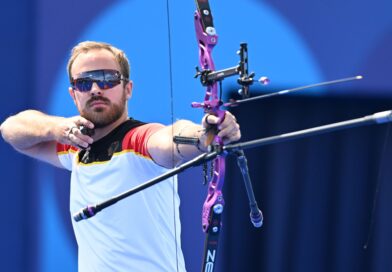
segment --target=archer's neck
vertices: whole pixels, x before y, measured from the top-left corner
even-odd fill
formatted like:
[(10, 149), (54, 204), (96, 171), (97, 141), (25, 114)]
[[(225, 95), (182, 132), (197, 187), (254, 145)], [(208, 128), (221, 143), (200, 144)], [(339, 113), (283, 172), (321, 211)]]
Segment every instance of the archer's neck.
[(118, 119), (114, 122), (106, 126), (101, 128), (95, 129), (95, 132), (92, 138), (94, 139), (94, 142), (97, 141), (102, 138), (108, 134), (117, 127), (128, 119), (128, 115), (127, 112), (123, 112), (125, 113)]

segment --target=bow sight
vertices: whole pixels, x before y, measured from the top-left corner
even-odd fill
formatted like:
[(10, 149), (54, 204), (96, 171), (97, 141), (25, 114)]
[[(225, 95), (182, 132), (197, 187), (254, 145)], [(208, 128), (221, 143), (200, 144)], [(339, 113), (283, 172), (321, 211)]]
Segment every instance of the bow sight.
[[(196, 73), (194, 77), (196, 78), (200, 77), (200, 81), (203, 86), (208, 86), (221, 81), (225, 78), (235, 75), (240, 75), (236, 82), (243, 87), (239, 90), (239, 94), (244, 98), (248, 98), (250, 94), (249, 93), (249, 86), (255, 82), (254, 78), (255, 74), (254, 72), (248, 73), (248, 52), (247, 43), (240, 43), (240, 49), (236, 52), (240, 57), (239, 64), (236, 66), (216, 71), (213, 71), (209, 69), (205, 69), (201, 71), (197, 65), (196, 69)], [(257, 81), (264, 85), (269, 84), (269, 79), (266, 77), (262, 77)]]

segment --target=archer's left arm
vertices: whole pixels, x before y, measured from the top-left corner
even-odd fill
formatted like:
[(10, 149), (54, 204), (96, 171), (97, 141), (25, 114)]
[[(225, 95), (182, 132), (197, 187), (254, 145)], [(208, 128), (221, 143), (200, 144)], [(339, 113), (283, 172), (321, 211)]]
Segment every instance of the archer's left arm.
[[(209, 144), (206, 129), (212, 126), (217, 126), (218, 130), (218, 136), (222, 139), (224, 144), (227, 144), (231, 142), (238, 141), (241, 137), (240, 127), (235, 118), (230, 112), (226, 112), (223, 121), (219, 120), (219, 118), (213, 115), (207, 114), (204, 116), (200, 125), (187, 120), (181, 120), (176, 122), (172, 125), (164, 127), (153, 134), (148, 141), (148, 152), (156, 163), (167, 168), (172, 168), (179, 164), (187, 161), (204, 152), (206, 152)], [(173, 142), (173, 136), (189, 137), (196, 138), (199, 142), (195, 145), (177, 144)]]

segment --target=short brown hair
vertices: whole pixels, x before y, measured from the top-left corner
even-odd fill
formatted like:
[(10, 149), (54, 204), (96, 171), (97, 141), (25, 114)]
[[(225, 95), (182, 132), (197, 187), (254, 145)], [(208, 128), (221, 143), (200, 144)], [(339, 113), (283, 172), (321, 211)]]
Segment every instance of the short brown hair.
[(107, 50), (112, 53), (118, 63), (120, 67), (121, 73), (124, 78), (128, 80), (130, 76), (130, 66), (129, 61), (127, 57), (123, 51), (115, 47), (110, 44), (102, 42), (90, 41), (85, 41), (78, 44), (72, 49), (71, 54), (67, 66), (68, 75), (71, 82), (72, 80), (71, 70), (74, 62), (78, 55), (82, 53), (86, 53), (91, 50), (98, 49), (102, 49)]

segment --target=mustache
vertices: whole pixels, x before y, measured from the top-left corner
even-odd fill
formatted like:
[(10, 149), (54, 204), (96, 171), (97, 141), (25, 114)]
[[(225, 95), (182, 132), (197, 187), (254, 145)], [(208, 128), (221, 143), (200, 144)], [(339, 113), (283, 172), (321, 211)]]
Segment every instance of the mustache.
[(92, 97), (92, 98), (88, 100), (86, 104), (88, 105), (86, 106), (91, 106), (92, 103), (97, 101), (104, 102), (108, 104), (110, 104), (110, 100), (106, 98), (102, 97)]

